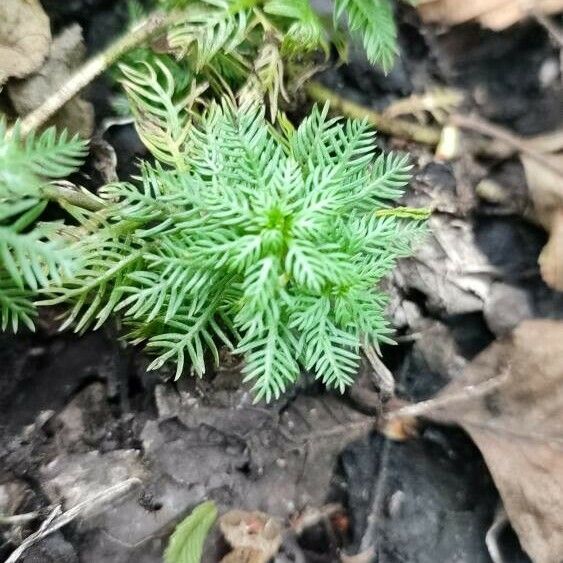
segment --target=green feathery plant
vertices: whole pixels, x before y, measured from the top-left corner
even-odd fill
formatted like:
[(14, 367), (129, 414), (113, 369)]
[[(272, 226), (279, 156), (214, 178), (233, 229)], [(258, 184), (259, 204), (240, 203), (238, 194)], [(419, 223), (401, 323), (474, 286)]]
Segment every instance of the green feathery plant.
[[(287, 53), (297, 55), (320, 49), (327, 51), (331, 40), (331, 34), (341, 21), (347, 21), (350, 32), (362, 40), (370, 62), (381, 65), (386, 70), (390, 69), (394, 61), (397, 33), (394, 20), (391, 0), (334, 0), (332, 22), (321, 16), (313, 7), (310, 0), (161, 0), (160, 4), (169, 9), (182, 9), (187, 14), (168, 33), (168, 43), (173, 50), (181, 54), (189, 52), (196, 60), (195, 67), (200, 69), (220, 52), (242, 59), (264, 43), (264, 33), (282, 39), (282, 49)], [(262, 36), (257, 44), (252, 34), (256, 32)]]
[(295, 131), (286, 122), (284, 134), (276, 130), (254, 104), (238, 109), (226, 102), (213, 103), (189, 128), (189, 135), (175, 135), (185, 127), (180, 119), (171, 137), (162, 140), (155, 153), (174, 168), (166, 168), (159, 162), (142, 165), (139, 186), (124, 181), (103, 187), (100, 195), (107, 204), (97, 212), (66, 206), (81, 226), (68, 228), (78, 255), (74, 275), (51, 287), (45, 304), (71, 303), (72, 308), (64, 326), (74, 325), (77, 331), (102, 325), (111, 314), (120, 314), (129, 331), (128, 339), (135, 343), (146, 342), (149, 350), (157, 355), (150, 368), (158, 368), (168, 361), (176, 363), (176, 376), (180, 376), (188, 359), (197, 374), (204, 373), (206, 349), (218, 360), (217, 341), (246, 356), (245, 379), (253, 382), (256, 399), (278, 397), (306, 368), (329, 387), (343, 389), (352, 382), (358, 366), (360, 344), (389, 342), (390, 329), (384, 317), (386, 298), (377, 287), (399, 257), (409, 255), (412, 241), (421, 233), (423, 213), (391, 206), (409, 180), (410, 165), (404, 155), (373, 155), (374, 135), (366, 123), (327, 118), (328, 108), (314, 110)]
[(34, 294), (39, 288), (61, 283), (62, 276), (71, 275), (71, 250), (48, 237), (53, 225), (33, 225), (46, 206), (44, 189), (48, 180), (65, 177), (79, 166), (86, 152), (87, 144), (76, 137), (71, 138), (64, 132), (58, 138), (52, 128), (37, 136), (32, 135), (22, 142), (17, 131), (8, 137), (5, 123), (0, 121), (0, 328), (5, 331), (9, 326), (16, 332), (20, 322), (32, 330), (35, 311), (33, 303)]
[[(163, 0), (159, 3), (166, 9), (178, 11), (178, 19), (158, 42), (158, 53), (147, 47), (136, 49), (120, 62), (121, 77), (130, 95), (132, 90), (151, 86), (152, 81), (159, 81), (166, 90), (170, 84), (169, 77), (173, 78), (175, 102), (179, 102), (187, 97), (195, 101), (193, 93), (201, 94), (208, 89), (207, 97), (221, 97), (227, 93), (238, 98), (241, 103), (268, 100), (272, 121), (276, 118), (279, 101), (289, 102), (291, 91), (319, 67), (319, 51), (327, 60), (331, 44), (337, 48), (342, 58), (346, 58), (345, 35), (340, 27), (342, 22), (346, 22), (351, 33), (362, 39), (369, 61), (379, 65), (387, 72), (393, 66), (397, 49), (397, 31), (393, 16), (391, 0), (334, 0), (332, 18), (317, 13), (308, 0)], [(139, 17), (143, 10), (133, 3), (130, 12)], [(144, 126), (149, 127), (146, 117)]]
[[(166, 8), (180, 11), (164, 40), (166, 53), (142, 55), (134, 65), (131, 57), (120, 66), (122, 80), (141, 138), (155, 157), (154, 163), (142, 163), (136, 183), (118, 182), (102, 187), (98, 198), (62, 197), (62, 204), (75, 224), (34, 225), (45, 206), (50, 180), (68, 175), (84, 157), (85, 143), (50, 131), (23, 140), (0, 129), (0, 308), (2, 329), (23, 323), (32, 328), (32, 292), (42, 292), (44, 305), (69, 304), (70, 310), (62, 328), (73, 326), (76, 331), (100, 327), (112, 314), (121, 318), (132, 343), (144, 343), (155, 356), (151, 369), (173, 362), (180, 377), (187, 361), (198, 375), (206, 370), (206, 350), (218, 363), (220, 341), (246, 358), (245, 379), (252, 382), (256, 400), (277, 398), (306, 369), (328, 387), (342, 390), (351, 383), (358, 367), (360, 345), (389, 342), (390, 329), (383, 315), (387, 297), (377, 288), (398, 258), (409, 255), (412, 243), (424, 227), (425, 211), (393, 206), (409, 179), (408, 158), (394, 154), (374, 156), (374, 135), (365, 122), (328, 119), (328, 108), (315, 109), (296, 130), (277, 108), (279, 98), (286, 97), (286, 77), (304, 69), (308, 52), (325, 51), (338, 39), (338, 22), (347, 15), (349, 29), (362, 37), (369, 58), (389, 70), (396, 50), (396, 32), (389, 0), (334, 0), (334, 20), (328, 22), (316, 13), (307, 0), (165, 0)], [(263, 98), (269, 99), (270, 121), (264, 115)]]

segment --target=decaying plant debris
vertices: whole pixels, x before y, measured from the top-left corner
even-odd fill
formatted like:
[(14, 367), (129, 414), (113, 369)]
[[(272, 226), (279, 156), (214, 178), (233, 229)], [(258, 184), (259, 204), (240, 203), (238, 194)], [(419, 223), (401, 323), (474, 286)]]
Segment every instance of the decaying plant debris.
[[(396, 211), (398, 220), (419, 219), (430, 209), (428, 228), (414, 256), (401, 261), (380, 288), (389, 296), (385, 314), (395, 329), (396, 346), (364, 346), (354, 370), (355, 382), (343, 395), (325, 390), (306, 373), (272, 405), (255, 404), (244, 378), (244, 359), (217, 345), (218, 364), (202, 379), (186, 376), (173, 383), (174, 364), (146, 370), (152, 359), (119, 339), (127, 330), (120, 318), (84, 335), (58, 331), (64, 309), (46, 307), (36, 314), (28, 284), (13, 290), (24, 308), (17, 336), (0, 333), (0, 506), (1, 558), (16, 561), (178, 563), (202, 561), (361, 561), (431, 563), (441, 561), (558, 563), (563, 550), (561, 441), (563, 225), (561, 199), (561, 83), (560, 2), (484, 4), (430, 0), (415, 8), (397, 1), (385, 44), (359, 32), (349, 2), (313, 2), (316, 12), (306, 11), (308, 2), (257, 1), (264, 13), (224, 30), (242, 65), (229, 83), (234, 99), (246, 103), (264, 99), (264, 119), (272, 120), (281, 109), (285, 140), (310, 111), (309, 102), (331, 102), (331, 113), (366, 119), (378, 129), (377, 142), (384, 150), (411, 154), (412, 180)], [(5, 0), (0, 7), (0, 111), (24, 118), (19, 134), (51, 148), (50, 157), (22, 167), (26, 152), (12, 149), (10, 174), (0, 175), (0, 185), (16, 176), (30, 212), (17, 235), (43, 246), (49, 237), (38, 217), (62, 230), (61, 221), (87, 229), (116, 193), (99, 186), (143, 174), (136, 163), (150, 155), (141, 141), (158, 151), (163, 135), (180, 144), (190, 137), (183, 117), (202, 111), (224, 86), (206, 65), (211, 52), (198, 51), (189, 25), (133, 7), (128, 15), (120, 2), (90, 0), (68, 3)], [(131, 95), (149, 93), (150, 68), (161, 72), (142, 47), (155, 46), (159, 62), (173, 65), (171, 105), (145, 107), (129, 103), (133, 115), (116, 116), (122, 80)], [(56, 152), (57, 136), (33, 129), (55, 123), (92, 139), (90, 157), (69, 183), (48, 184), (36, 175), (42, 166), (52, 179), (68, 175), (85, 155), (85, 143), (68, 135)], [(329, 17), (336, 4), (360, 43), (347, 52)], [(305, 38), (322, 48), (304, 52), (286, 67), (288, 54)], [(54, 202), (86, 209), (72, 222)], [(187, 110), (173, 129), (162, 115), (173, 116), (180, 101)], [(251, 42), (239, 44), (237, 32), (252, 21)], [(18, 274), (42, 287), (40, 268)], [(384, 56), (382, 70), (367, 62), (365, 48), (371, 58)], [(166, 167), (178, 156), (168, 152), (156, 154)], [(91, 63), (85, 66), (80, 29), (80, 25)], [(393, 64), (392, 40), (396, 33), (398, 56)], [(119, 59), (123, 65), (95, 80)], [(0, 320), (8, 328), (15, 324), (12, 314)], [(1, 226), (20, 212), (11, 207)], [(182, 95), (174, 89), (185, 72)], [(130, 33), (109, 46), (129, 25)], [(218, 10), (230, 0), (212, 0)], [(153, 66), (134, 67), (137, 58)]]
[(475, 21), (494, 30), (501, 30), (511, 26), (529, 17), (551, 14), (560, 12), (563, 8), (562, 0), (477, 0), (461, 5), (455, 0), (421, 0), (419, 7), (424, 20), (430, 22), (438, 22), (446, 24), (458, 24)]
[(390, 417), (411, 416), (416, 413), (436, 421), (459, 424), (468, 432), (482, 452), (498, 488), (509, 519), (517, 532), (524, 547), (534, 561), (549, 563), (557, 561), (563, 548), (563, 529), (560, 517), (563, 506), (563, 455), (561, 433), (563, 405), (561, 392), (563, 373), (561, 363), (563, 327), (560, 321), (530, 320), (521, 323), (510, 336), (496, 342), (476, 357), (465, 369), (464, 373), (447, 386), (433, 399), (426, 403), (400, 409)]
[(0, 85), (4, 84), (9, 77), (23, 78), (38, 70), (48, 55), (51, 43), (51, 35), (49, 19), (38, 0), (32, 0), (28, 2), (22, 2), (18, 0), (6, 0), (0, 7), (0, 18), (2, 23), (0, 29)]
[[(18, 116), (24, 116), (36, 109), (53, 93), (65, 85), (71, 75), (83, 62), (85, 52), (81, 30), (78, 25), (73, 25), (61, 32), (51, 43), (48, 56), (40, 67), (31, 75), (22, 80), (15, 82), (9, 82), (7, 87), (10, 99)], [(73, 134), (80, 134), (84, 140), (92, 136), (94, 125), (94, 111), (92, 105), (79, 97), (75, 97), (62, 107), (49, 124), (68, 131)]]

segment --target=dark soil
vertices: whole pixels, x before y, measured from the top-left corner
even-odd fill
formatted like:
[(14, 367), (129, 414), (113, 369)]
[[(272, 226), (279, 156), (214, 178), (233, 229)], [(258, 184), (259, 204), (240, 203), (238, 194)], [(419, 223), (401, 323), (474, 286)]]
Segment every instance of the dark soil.
[[(221, 369), (201, 382), (188, 377), (174, 384), (167, 373), (146, 373), (147, 360), (137, 349), (123, 350), (112, 327), (82, 336), (56, 332), (52, 313), (46, 313), (36, 334), (0, 335), (0, 501), (21, 513), (86, 498), (130, 476), (140, 476), (143, 487), (82, 522), (75, 521), (26, 552), (21, 562), (160, 562), (168, 534), (182, 517), (205, 498), (213, 498), (221, 508), (259, 509), (286, 518), (309, 506), (340, 502), (345, 512), (340, 521), (322, 520), (281, 553), (279, 561), (339, 562), (340, 549), (353, 554), (374, 545), (378, 563), (489, 562), (485, 538), (500, 500), (480, 453), (461, 430), (429, 425), (417, 440), (397, 444), (369, 432), (370, 417), (352, 401), (327, 394), (305, 377), (291, 396), (272, 406), (253, 406), (247, 392), (240, 387), (240, 365), (226, 354)], [(400, 9), (402, 57), (395, 70), (386, 78), (357, 54), (349, 65), (327, 72), (321, 79), (351, 98), (377, 108), (406, 95), (440, 85), (456, 86), (465, 92), (469, 108), (524, 135), (555, 129), (562, 117), (560, 77), (547, 86), (540, 81), (540, 67), (560, 56), (542, 27), (530, 22), (497, 34), (468, 25), (443, 34), (421, 26), (413, 9)], [(421, 344), (403, 337), (397, 347), (384, 350), (384, 359), (394, 373), (400, 397), (417, 401), (431, 396), (456, 375), (452, 363), (435, 360), (449, 350), (461, 363), (472, 358), (496, 337), (490, 319), (485, 318), (482, 304), (462, 306), (457, 297), (437, 296), (411, 276), (408, 262), (400, 268), (403, 281), (394, 280), (394, 295), (419, 313), (419, 324), (444, 336)], [(468, 209), (443, 215), (448, 221), (461, 220), (473, 235), (475, 247), (496, 271), (491, 281), (521, 290), (531, 315), (563, 318), (563, 298), (546, 288), (538, 274), (537, 257), (546, 237), (543, 232), (506, 208), (473, 200)], [(462, 184), (472, 186), (486, 175), (526, 198), (524, 174), (517, 160), (501, 164), (477, 161), (449, 165), (433, 162), (429, 151), (412, 146), (417, 165), (412, 198), (443, 197), (454, 205)], [(124, 3), (110, 0), (43, 1), (56, 30), (76, 20), (83, 26), (90, 53), (95, 52), (123, 28)], [(112, 127), (104, 137), (116, 150), (120, 178), (132, 174), (135, 159), (146, 154), (132, 126)], [(99, 122), (110, 114), (111, 83), (103, 77), (88, 90)], [(506, 563), (528, 561), (509, 528), (500, 539)], [(0, 550), (0, 559), (7, 557), (22, 534), (30, 533), (40, 521), (21, 530), (6, 531)], [(93, 168), (83, 182), (94, 187), (97, 181)], [(398, 323), (399, 338), (409, 333), (408, 322)], [(213, 546), (207, 555), (209, 562), (218, 557)], [(398, 144), (393, 139), (380, 139), (384, 144)]]

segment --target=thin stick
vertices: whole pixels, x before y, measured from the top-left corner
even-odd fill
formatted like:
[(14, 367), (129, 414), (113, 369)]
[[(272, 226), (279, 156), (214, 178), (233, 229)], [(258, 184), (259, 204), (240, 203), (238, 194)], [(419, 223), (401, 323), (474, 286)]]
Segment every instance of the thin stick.
[(458, 391), (449, 395), (430, 399), (406, 406), (387, 412), (385, 416), (389, 419), (408, 417), (417, 417), (426, 415), (435, 411), (446, 407), (450, 407), (455, 404), (462, 404), (468, 400), (483, 397), (506, 382), (508, 378), (507, 372), (475, 385), (469, 385), (462, 388)]
[(389, 118), (378, 112), (349, 100), (317, 82), (313, 81), (306, 85), (306, 92), (313, 100), (323, 103), (328, 101), (333, 109), (351, 118), (366, 119), (378, 130), (386, 134), (414, 141), (423, 144), (434, 146), (438, 145), (441, 137), (441, 132), (440, 128), (419, 125), (402, 119)]
[(0, 515), (0, 525), (15, 526), (30, 522), (36, 519), (41, 515), (40, 511), (31, 512), (22, 514), (18, 514), (10, 516), (4, 516)]
[(90, 211), (98, 211), (104, 208), (105, 204), (102, 200), (85, 190), (81, 190), (69, 182), (62, 181), (45, 185), (41, 189), (42, 196), (46, 199), (59, 203), (66, 203)]
[(391, 439), (383, 438), (384, 441), (380, 458), (378, 477), (375, 483), (372, 495), (372, 501), (369, 515), (367, 519), (367, 525), (361, 540), (360, 547), (361, 552), (371, 549), (377, 554), (381, 543), (381, 534), (377, 533), (377, 528), (382, 525), (382, 519), (385, 495), (385, 488), (387, 484), (389, 459), (391, 452)]
[(518, 151), (529, 156), (538, 162), (549, 168), (558, 174), (563, 176), (563, 167), (557, 165), (543, 154), (531, 147), (524, 138), (515, 135), (508, 130), (500, 126), (491, 123), (481, 118), (474, 116), (467, 116), (456, 114), (450, 117), (450, 122), (455, 125), (462, 128), (467, 129), (498, 139), (511, 146)]
[[(441, 139), (441, 129), (433, 126), (424, 126), (402, 119), (390, 118), (381, 113), (362, 105), (349, 100), (317, 82), (311, 82), (306, 87), (306, 91), (313, 100), (321, 103), (329, 102), (332, 108), (345, 116), (356, 119), (366, 119), (378, 130), (389, 135), (434, 147), (438, 145)], [(535, 149), (524, 139), (515, 135), (503, 128), (476, 117), (463, 116), (456, 114), (451, 116), (450, 123), (455, 126), (476, 132), (494, 139), (490, 140), (484, 138), (468, 139), (468, 149), (472, 154), (503, 159), (510, 157), (516, 152), (524, 153), (559, 173), (563, 175), (563, 169), (555, 164)]]
[(165, 29), (180, 18), (178, 13), (167, 14), (160, 12), (155, 12), (139, 23), (135, 28), (113, 43), (103, 52), (95, 56), (87, 62), (69, 79), (67, 83), (44, 101), (42, 105), (24, 117), (20, 123), (20, 133), (23, 137), (44, 124), (59, 110), (93, 80), (119, 59), (124, 54), (144, 42), (152, 36)]
[(364, 343), (363, 349), (366, 356), (371, 365), (373, 371), (372, 375), (375, 382), (379, 388), (383, 399), (386, 400), (394, 396), (395, 392), (395, 381), (393, 375), (380, 358), (373, 346)]
[(15, 549), (5, 563), (16, 563), (24, 552), (30, 547), (38, 542), (45, 537), (53, 533), (69, 523), (78, 517), (86, 515), (131, 491), (135, 487), (141, 484), (141, 480), (137, 478), (130, 478), (107, 489), (99, 494), (89, 498), (61, 514), (61, 507), (57, 506), (51, 513), (38, 530), (26, 538), (16, 550)]

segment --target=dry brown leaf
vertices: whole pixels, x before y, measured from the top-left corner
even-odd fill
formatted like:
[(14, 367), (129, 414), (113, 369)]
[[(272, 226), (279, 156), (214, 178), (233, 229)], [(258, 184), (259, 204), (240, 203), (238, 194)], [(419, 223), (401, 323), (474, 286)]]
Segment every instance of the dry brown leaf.
[(541, 275), (546, 284), (559, 291), (563, 291), (563, 208), (560, 208), (553, 216), (551, 223), (550, 236), (548, 242), (541, 251), (538, 261), (540, 268)]
[[(551, 230), (553, 220), (554, 216), (559, 209), (563, 208), (563, 176), (554, 169), (548, 167), (529, 156), (521, 155), (521, 160), (524, 167), (526, 178), (536, 217), (546, 230)], [(563, 154), (558, 155), (545, 155), (545, 158), (556, 166), (563, 168)]]
[[(549, 286), (563, 292), (563, 175), (556, 170), (563, 169), (563, 154), (555, 154), (543, 155), (547, 160), (554, 165), (553, 169), (522, 153), (521, 157), (531, 198), (533, 202), (535, 215), (544, 228), (550, 232), (550, 237), (539, 258), (539, 263), (542, 277)], [(554, 135), (541, 137), (535, 145), (533, 140), (528, 143), (539, 151), (543, 148), (548, 147), (553, 150), (561, 149), (562, 139), (561, 131), (557, 131)], [(556, 141), (560, 142), (557, 146)]]
[[(503, 500), (506, 511), (523, 547), (536, 563), (560, 563), (563, 552), (563, 322), (548, 320), (531, 320), (522, 322), (509, 338), (494, 343), (471, 362), (461, 378), (450, 383), (434, 400), (434, 406), (423, 415), (436, 421), (459, 424), (469, 433), (481, 451)], [(474, 392), (484, 386), (488, 388), (487, 394)], [(462, 397), (465, 393), (465, 400), (447, 401), (453, 397)]]
[(264, 513), (256, 511), (250, 512), (239, 510), (231, 510), (220, 518), (219, 525), (224, 538), (234, 550), (223, 559), (223, 563), (266, 563), (278, 552), (282, 541), (282, 528), (278, 520)]
[(455, 25), (472, 21), (477, 21), (482, 25), (494, 30), (502, 30), (524, 19), (534, 12), (546, 15), (557, 13), (563, 10), (563, 0), (473, 0), (469, 2), (462, 2), (458, 0), (419, 0), (418, 6), (422, 19), (427, 22)]
[(48, 55), (51, 42), (50, 23), (38, 0), (0, 0), (0, 85), (4, 83), (9, 77), (22, 78), (37, 70)]
[[(15, 110), (21, 116), (25, 115), (39, 107), (51, 94), (64, 86), (73, 72), (81, 63), (85, 53), (81, 28), (77, 25), (72, 25), (54, 39), (49, 55), (43, 66), (33, 75), (23, 80), (8, 83), (8, 92)], [(77, 97), (67, 103), (55, 116), (49, 125), (54, 125), (61, 129), (65, 128), (72, 133), (78, 133), (85, 138), (90, 137), (93, 131), (94, 123), (93, 105)]]

